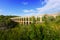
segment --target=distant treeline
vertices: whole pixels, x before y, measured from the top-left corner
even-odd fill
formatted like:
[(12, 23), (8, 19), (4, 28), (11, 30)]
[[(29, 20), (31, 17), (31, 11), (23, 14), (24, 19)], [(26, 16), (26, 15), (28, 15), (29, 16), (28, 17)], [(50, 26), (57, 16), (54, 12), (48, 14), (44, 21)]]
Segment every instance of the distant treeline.
[(10, 19), (10, 18), (14, 17), (18, 17), (16, 16), (8, 16), (0, 15), (0, 29), (3, 28), (10, 28), (15, 26), (17, 24), (15, 22)]

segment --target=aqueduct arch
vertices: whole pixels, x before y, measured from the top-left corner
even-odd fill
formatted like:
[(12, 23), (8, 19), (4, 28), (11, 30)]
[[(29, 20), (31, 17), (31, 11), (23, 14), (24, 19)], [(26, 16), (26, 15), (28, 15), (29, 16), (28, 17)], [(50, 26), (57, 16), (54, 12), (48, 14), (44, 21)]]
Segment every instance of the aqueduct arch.
[[(19, 22), (21, 24), (29, 24), (33, 23), (32, 19), (33, 21), (33, 18), (27, 16), (28, 17), (15, 17), (10, 19), (16, 22)], [(42, 19), (42, 17), (45, 15), (39, 15), (41, 16), (36, 16), (35, 15), (35, 19), (36, 21), (38, 17), (40, 18), (40, 20), (35, 22), (43, 22)], [(47, 16), (53, 16), (55, 19), (57, 15), (53, 15), (55, 14), (51, 15), (53, 14)], [(29, 19), (31, 18), (31, 20)]]

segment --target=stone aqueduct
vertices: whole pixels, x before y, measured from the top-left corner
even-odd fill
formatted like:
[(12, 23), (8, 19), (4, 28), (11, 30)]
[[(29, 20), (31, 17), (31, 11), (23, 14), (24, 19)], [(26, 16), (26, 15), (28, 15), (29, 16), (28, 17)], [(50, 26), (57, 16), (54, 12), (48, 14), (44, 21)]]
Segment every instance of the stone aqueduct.
[[(21, 24), (30, 24), (34, 22), (32, 21), (33, 19), (31, 16), (26, 16), (24, 17), (17, 17), (11, 18), (12, 21), (17, 22)], [(33, 16), (36, 18), (34, 19), (37, 20), (36, 22), (36, 23), (39, 22), (43, 22), (42, 19), (42, 17), (45, 15), (41, 15), (37, 16)], [(55, 19), (57, 15), (55, 14), (50, 14), (46, 16), (53, 16)], [(38, 21), (37, 19), (39, 18), (39, 19)], [(31, 17), (31, 21), (30, 19)]]

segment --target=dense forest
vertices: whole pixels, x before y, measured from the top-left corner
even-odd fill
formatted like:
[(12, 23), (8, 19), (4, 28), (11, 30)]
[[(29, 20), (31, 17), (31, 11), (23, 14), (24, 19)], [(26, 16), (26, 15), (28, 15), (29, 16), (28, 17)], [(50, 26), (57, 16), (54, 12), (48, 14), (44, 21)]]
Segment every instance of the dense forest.
[[(34, 22), (32, 24), (26, 25), (22, 25), (18, 23), (12, 21), (10, 18), (15, 17), (17, 16), (5, 16), (1, 15), (0, 18), (0, 40), (60, 40), (60, 15), (59, 15), (55, 18), (51, 16), (52, 17), (48, 17), (44, 16), (43, 18), (44, 22), (36, 24), (35, 24), (35, 20), (33, 20)], [(3, 28), (5, 29), (2, 29)]]

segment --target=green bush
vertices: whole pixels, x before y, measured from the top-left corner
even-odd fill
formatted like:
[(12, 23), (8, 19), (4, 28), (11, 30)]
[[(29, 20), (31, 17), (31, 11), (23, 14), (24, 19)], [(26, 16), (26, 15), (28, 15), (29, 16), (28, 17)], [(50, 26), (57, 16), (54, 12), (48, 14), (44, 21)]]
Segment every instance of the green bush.
[[(14, 26), (16, 27), (4, 30), (0, 30), (0, 40), (60, 40), (60, 23), (59, 25), (60, 22), (57, 21), (60, 20), (59, 18), (55, 18), (57, 19), (53, 22), (51, 21), (46, 21), (43, 23), (35, 24), (35, 19), (34, 22), (32, 24), (28, 25), (19, 25), (21, 24), (16, 25)], [(10, 23), (9, 26), (11, 26)], [(34, 18), (34, 17), (33, 16), (33, 18)], [(48, 20), (48, 19), (47, 18), (47, 20)], [(7, 22), (7, 24), (8, 24), (8, 23)], [(13, 24), (14, 24), (14, 23), (13, 22)]]

